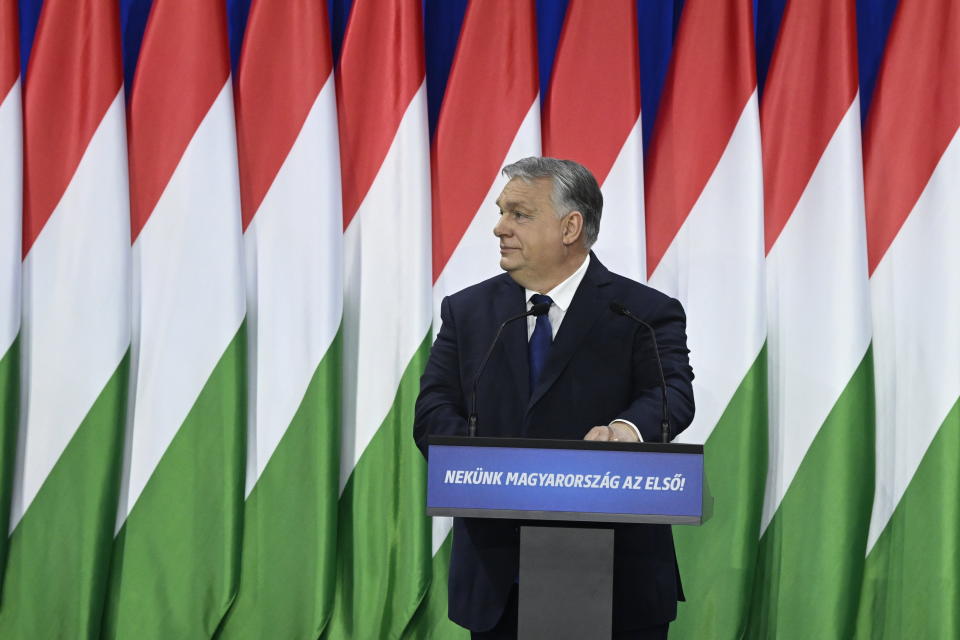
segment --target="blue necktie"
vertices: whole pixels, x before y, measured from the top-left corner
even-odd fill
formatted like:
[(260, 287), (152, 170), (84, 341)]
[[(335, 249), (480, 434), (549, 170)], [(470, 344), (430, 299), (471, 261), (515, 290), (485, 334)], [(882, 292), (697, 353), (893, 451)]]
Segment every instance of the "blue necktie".
[[(529, 387), (532, 394), (543, 370), (552, 342), (552, 327), (547, 313), (536, 318), (536, 325), (528, 344), (529, 362)], [(534, 294), (530, 299), (534, 305), (545, 303), (552, 305), (553, 301), (548, 296), (540, 294)]]

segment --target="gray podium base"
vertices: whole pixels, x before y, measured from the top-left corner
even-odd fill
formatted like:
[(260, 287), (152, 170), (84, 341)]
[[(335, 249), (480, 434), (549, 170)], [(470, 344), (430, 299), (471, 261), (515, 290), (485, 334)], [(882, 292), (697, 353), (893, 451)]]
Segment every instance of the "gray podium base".
[(522, 526), (520, 534), (520, 556), (518, 637), (525, 640), (555, 640), (611, 637), (614, 537), (612, 529)]

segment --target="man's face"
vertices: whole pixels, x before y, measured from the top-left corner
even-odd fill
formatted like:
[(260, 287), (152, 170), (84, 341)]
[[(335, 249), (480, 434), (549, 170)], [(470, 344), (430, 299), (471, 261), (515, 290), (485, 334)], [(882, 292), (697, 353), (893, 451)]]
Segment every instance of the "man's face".
[(563, 236), (563, 220), (557, 218), (552, 199), (553, 183), (549, 178), (536, 179), (529, 182), (516, 178), (509, 180), (496, 202), (501, 213), (493, 231), (500, 241), (500, 266), (522, 285), (547, 277), (562, 264), (566, 253)]

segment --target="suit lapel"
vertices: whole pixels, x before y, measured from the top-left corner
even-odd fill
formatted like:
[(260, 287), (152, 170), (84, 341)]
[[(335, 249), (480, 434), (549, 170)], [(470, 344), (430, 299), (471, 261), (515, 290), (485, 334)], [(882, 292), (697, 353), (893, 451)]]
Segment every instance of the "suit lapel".
[(527, 414), (558, 378), (588, 333), (601, 316), (610, 313), (609, 308), (610, 294), (605, 291), (605, 287), (611, 280), (609, 271), (591, 254), (591, 261), (583, 280), (577, 290), (569, 308), (566, 312), (549, 353), (546, 364), (536, 387), (531, 395), (527, 410)]
[[(524, 318), (511, 323), (505, 327), (497, 348), (505, 353), (507, 365), (518, 385), (519, 398), (527, 398), (529, 394), (529, 370), (527, 340), (527, 325)], [(508, 275), (504, 274), (501, 284), (501, 292), (495, 297), (494, 304), (495, 314), (498, 324), (509, 318), (526, 311), (526, 302), (523, 288), (514, 281)]]

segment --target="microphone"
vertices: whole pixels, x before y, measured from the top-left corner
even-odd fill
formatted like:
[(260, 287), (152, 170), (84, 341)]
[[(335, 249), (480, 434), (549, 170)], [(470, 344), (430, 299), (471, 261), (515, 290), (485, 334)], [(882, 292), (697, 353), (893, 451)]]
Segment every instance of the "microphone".
[(524, 313), (509, 318), (501, 323), (496, 333), (477, 370), (472, 387), (471, 411), (468, 421), (468, 432), (470, 437), (476, 436), (477, 422), (477, 390), (480, 377), (494, 348), (498, 341), (503, 330), (508, 324), (528, 316), (540, 316), (547, 313), (551, 305), (548, 303), (540, 303), (532, 306), (530, 310)]
[(638, 317), (622, 304), (618, 302), (614, 301), (610, 303), (610, 310), (615, 313), (626, 317), (643, 326), (648, 330), (654, 350), (661, 386), (661, 403), (662, 407), (661, 438), (662, 442), (666, 443), (670, 441), (670, 433), (669, 414), (667, 396), (667, 389), (665, 378), (654, 329), (651, 325)]

